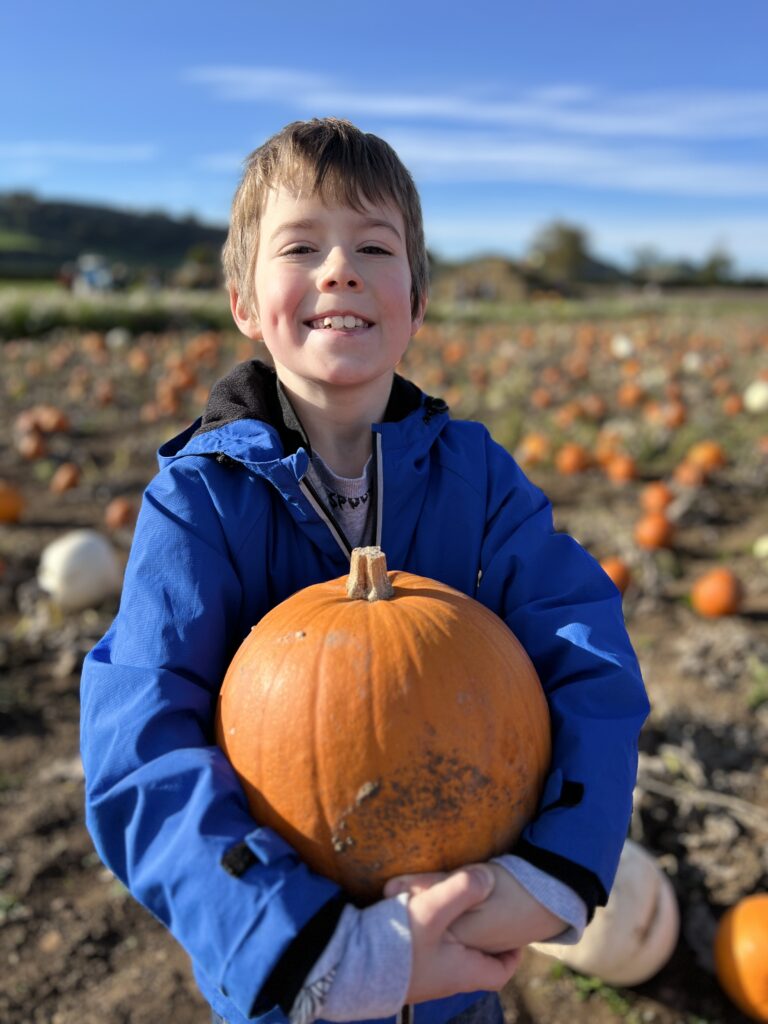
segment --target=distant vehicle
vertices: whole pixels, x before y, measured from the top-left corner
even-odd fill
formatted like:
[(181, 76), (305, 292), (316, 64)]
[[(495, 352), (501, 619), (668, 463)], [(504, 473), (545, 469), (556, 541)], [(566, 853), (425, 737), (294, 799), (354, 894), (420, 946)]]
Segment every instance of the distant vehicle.
[(89, 294), (107, 292), (113, 290), (115, 283), (112, 270), (105, 257), (98, 254), (89, 253), (80, 255), (75, 263), (71, 287), (74, 294)]

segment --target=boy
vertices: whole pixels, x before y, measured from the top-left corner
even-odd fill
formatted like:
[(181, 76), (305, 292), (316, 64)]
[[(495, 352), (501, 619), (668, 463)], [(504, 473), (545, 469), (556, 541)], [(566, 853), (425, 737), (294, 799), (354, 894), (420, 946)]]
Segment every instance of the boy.
[[(451, 421), (446, 406), (393, 373), (425, 313), (427, 268), (419, 201), (412, 179), (388, 145), (344, 121), (327, 119), (289, 125), (252, 154), (235, 198), (224, 260), (234, 319), (245, 336), (264, 339), (276, 369), (254, 361), (242, 364), (215, 386), (203, 418), (160, 450), (161, 471), (146, 490), (117, 619), (83, 666), (82, 736), (89, 826), (102, 859), (186, 947), (215, 1020), (359, 1020), (386, 1017), (415, 1002), (423, 1022), (500, 1020), (498, 992), (515, 971), (522, 946), (536, 940), (577, 938), (596, 905), (606, 902), (629, 822), (638, 733), (648, 709), (642, 681), (625, 632), (618, 593), (594, 561), (569, 538), (553, 532), (549, 504), (480, 424)], [(392, 567), (435, 578), (472, 595), (504, 618), (525, 646), (544, 683), (552, 717), (553, 763), (537, 816), (509, 855), (449, 874), (393, 879), (378, 904), (354, 908), (335, 884), (310, 872), (284, 841), (252, 820), (233, 772), (211, 737), (218, 688), (239, 642), (264, 613), (301, 587), (345, 574), (352, 546), (380, 543)]]

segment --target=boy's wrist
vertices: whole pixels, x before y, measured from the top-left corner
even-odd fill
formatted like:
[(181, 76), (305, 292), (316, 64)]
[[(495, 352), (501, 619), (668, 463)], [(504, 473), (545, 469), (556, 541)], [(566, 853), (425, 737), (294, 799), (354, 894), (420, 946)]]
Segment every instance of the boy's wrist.
[(561, 943), (571, 944), (579, 941), (587, 922), (587, 906), (579, 894), (557, 878), (544, 872), (529, 862), (515, 855), (507, 854), (494, 859), (491, 866), (510, 875), (529, 896), (549, 912), (560, 925), (560, 930), (547, 938), (536, 941), (557, 941)]

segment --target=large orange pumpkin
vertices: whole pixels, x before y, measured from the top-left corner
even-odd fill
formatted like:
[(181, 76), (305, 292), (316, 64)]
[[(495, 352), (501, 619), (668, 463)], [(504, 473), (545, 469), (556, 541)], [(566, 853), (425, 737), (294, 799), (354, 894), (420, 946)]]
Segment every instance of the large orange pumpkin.
[(350, 576), (305, 588), (272, 610), (254, 627), (237, 652), (224, 678), (217, 711), (216, 738), (241, 780), (255, 820), (278, 831), (314, 870), (339, 882), (360, 904), (379, 899), (385, 880), (402, 873), (452, 869), (508, 850), (536, 809), (551, 754), (548, 709), (536, 671), (517, 639), (502, 620), (474, 599), (433, 580), (403, 572), (388, 572), (380, 548), (364, 548), (354, 551)]
[(714, 953), (717, 978), (727, 995), (742, 1012), (757, 1020), (768, 1023), (768, 893), (758, 893), (744, 898), (728, 909), (719, 922), (715, 938)]

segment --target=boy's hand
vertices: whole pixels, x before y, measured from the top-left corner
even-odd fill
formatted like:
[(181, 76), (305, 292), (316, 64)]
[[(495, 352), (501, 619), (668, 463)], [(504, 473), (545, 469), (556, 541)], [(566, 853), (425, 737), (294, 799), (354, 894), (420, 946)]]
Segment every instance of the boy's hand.
[[(459, 874), (482, 867), (493, 874), (494, 884), (486, 899), (467, 906), (463, 914), (455, 918), (450, 925), (450, 933), (463, 945), (486, 953), (499, 954), (554, 937), (565, 929), (566, 924), (536, 901), (515, 879), (508, 871), (499, 865), (490, 863), (460, 869)], [(389, 881), (384, 890), (385, 896), (393, 896), (399, 893), (422, 894), (454, 877), (442, 872), (399, 876)]]
[(489, 865), (476, 865), (469, 869), (461, 869), (447, 876), (431, 875), (424, 882), (424, 876), (411, 887), (387, 887), (384, 895), (391, 896), (407, 890), (411, 895), (408, 906), (409, 920), (412, 936), (412, 964), (411, 981), (406, 998), (408, 1003), (416, 1003), (464, 992), (500, 990), (514, 974), (521, 957), (520, 950), (513, 949), (494, 955), (467, 946), (454, 934), (453, 927), (478, 905), (483, 905), (493, 888), (495, 877)]

